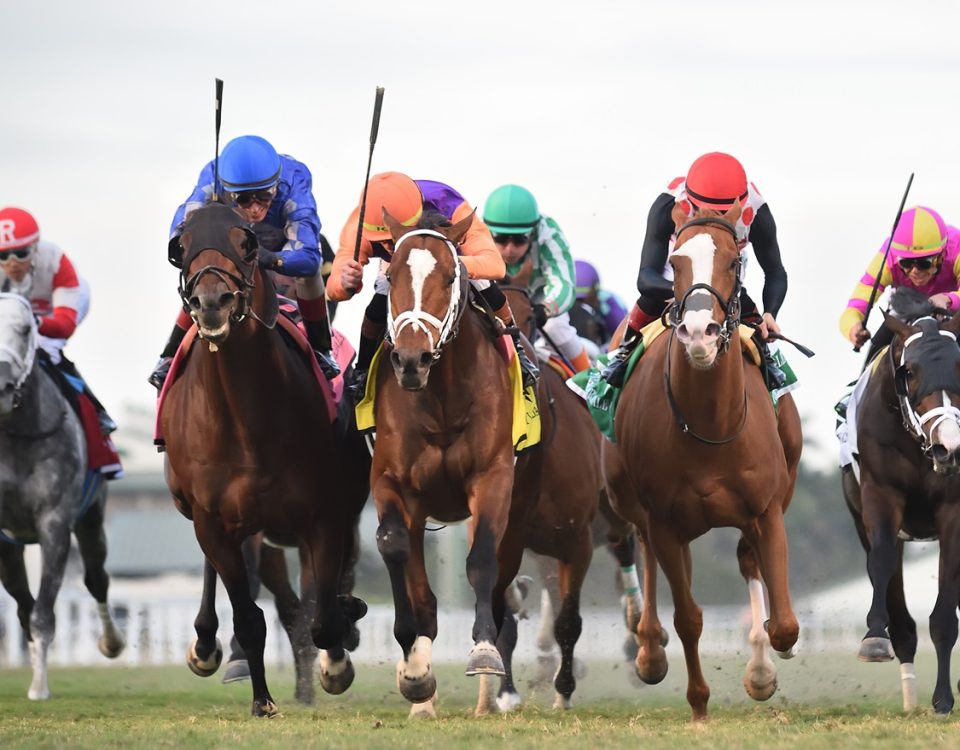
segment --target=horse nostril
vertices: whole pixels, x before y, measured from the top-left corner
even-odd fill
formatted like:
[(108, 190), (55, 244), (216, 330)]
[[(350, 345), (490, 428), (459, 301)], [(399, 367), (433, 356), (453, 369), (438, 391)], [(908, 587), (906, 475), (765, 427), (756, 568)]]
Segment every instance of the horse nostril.
[(393, 366), (399, 368), (401, 365), (401, 359), (397, 351), (393, 351), (390, 356)]
[(233, 300), (235, 296), (231, 293), (224, 293), (220, 295), (219, 302), (220, 307), (225, 307), (229, 305)]
[(711, 322), (706, 328), (705, 333), (709, 336), (719, 336), (720, 332), (720, 328), (719, 324), (715, 322)]
[(946, 447), (940, 444), (936, 444), (931, 447), (931, 457), (937, 462), (944, 462), (948, 459), (950, 454)]
[(428, 351), (424, 351), (420, 356), (419, 360), (421, 367), (426, 367), (430, 365), (432, 360), (432, 353)]
[(191, 296), (188, 301), (190, 307), (195, 310), (199, 310), (201, 306), (200, 300), (198, 296)]
[(680, 338), (683, 339), (689, 338), (689, 332), (685, 324), (681, 324), (677, 329), (677, 333)]

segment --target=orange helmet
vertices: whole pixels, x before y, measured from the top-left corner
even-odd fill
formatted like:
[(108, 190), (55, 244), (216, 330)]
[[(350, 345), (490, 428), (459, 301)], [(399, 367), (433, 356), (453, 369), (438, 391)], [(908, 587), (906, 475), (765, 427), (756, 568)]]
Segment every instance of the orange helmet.
[(375, 242), (391, 239), (390, 231), (383, 223), (383, 209), (404, 226), (411, 227), (416, 225), (422, 215), (423, 201), (418, 185), (409, 177), (399, 172), (384, 172), (371, 177), (368, 186), (363, 220), (362, 237), (368, 241)]
[(739, 161), (729, 154), (718, 152), (711, 152), (701, 156), (692, 164), (687, 173), (685, 190), (688, 197), (693, 204), (701, 208), (725, 211), (733, 206), (738, 199), (742, 202), (747, 196), (748, 191), (745, 171)]

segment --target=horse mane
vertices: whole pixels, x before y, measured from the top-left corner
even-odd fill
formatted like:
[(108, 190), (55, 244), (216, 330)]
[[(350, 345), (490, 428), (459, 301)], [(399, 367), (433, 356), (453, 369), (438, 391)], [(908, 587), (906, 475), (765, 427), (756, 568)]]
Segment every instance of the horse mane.
[(454, 225), (451, 220), (439, 211), (431, 210), (427, 210), (422, 215), (417, 224), (417, 229), (435, 229), (439, 227), (450, 227)]
[(890, 300), (890, 313), (898, 319), (906, 323), (912, 323), (920, 318), (934, 315), (936, 309), (927, 296), (912, 287), (900, 286), (894, 292)]

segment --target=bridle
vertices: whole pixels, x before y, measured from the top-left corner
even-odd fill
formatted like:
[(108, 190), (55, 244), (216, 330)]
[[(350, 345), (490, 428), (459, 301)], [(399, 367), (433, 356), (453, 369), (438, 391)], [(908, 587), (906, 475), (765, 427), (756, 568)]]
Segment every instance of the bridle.
[[(691, 430), (681, 411), (670, 384), (672, 369), (672, 349), (677, 329), (686, 310), (701, 310), (712, 306), (712, 301), (707, 302), (699, 298), (691, 300), (691, 294), (701, 289), (717, 299), (724, 310), (724, 318), (719, 336), (717, 357), (722, 356), (728, 349), (734, 332), (740, 324), (740, 293), (742, 284), (740, 276), (742, 261), (738, 251), (735, 270), (736, 281), (729, 297), (725, 299), (715, 287), (706, 283), (694, 283), (684, 294), (680, 300), (675, 300), (664, 313), (664, 324), (671, 328), (666, 359), (664, 378), (666, 393), (671, 410), (682, 432), (707, 445), (725, 445), (736, 439), (742, 431), (746, 423), (748, 408), (747, 390), (744, 383), (742, 415), (739, 424), (731, 434), (721, 439), (709, 439)], [(687, 229), (696, 226), (713, 226), (728, 232), (737, 243), (736, 229), (729, 222), (717, 217), (705, 217), (691, 220), (680, 227), (676, 234), (676, 239)]]
[[(920, 416), (911, 402), (907, 380), (908, 367), (906, 361), (907, 348), (925, 335), (925, 331), (919, 331), (905, 339), (898, 365), (893, 352), (893, 346), (889, 347), (889, 361), (894, 374), (895, 389), (905, 429), (918, 441), (925, 456), (931, 457), (933, 446), (931, 437), (939, 426), (946, 421), (960, 422), (960, 410), (950, 402), (947, 389), (939, 389), (943, 397), (943, 405), (930, 409)], [(949, 331), (937, 329), (939, 334), (957, 343), (957, 336)], [(931, 315), (913, 321), (914, 326), (922, 320), (931, 320), (937, 322)], [(923, 427), (932, 419), (933, 423), (929, 429), (929, 436)]]
[[(456, 295), (451, 290), (450, 299), (444, 317), (441, 319), (421, 309), (418, 302), (413, 309), (403, 311), (394, 318), (392, 311), (391, 297), (392, 289), (388, 293), (387, 307), (388, 313), (386, 340), (389, 346), (394, 346), (396, 338), (405, 328), (410, 327), (423, 332), (428, 338), (432, 354), (431, 365), (440, 359), (444, 346), (456, 336), (459, 324), (466, 307), (466, 301), (469, 278), (464, 269), (455, 245), (441, 233), (428, 229), (418, 229), (405, 234), (395, 243), (393, 259), (404, 242), (413, 237), (422, 236), (440, 238), (452, 254), (455, 265), (453, 287), (457, 289)], [(437, 331), (436, 339), (428, 325)]]
[(37, 325), (30, 302), (24, 297), (18, 294), (9, 292), (0, 292), (0, 299), (7, 299), (14, 300), (23, 305), (27, 310), (30, 323), (30, 330), (27, 337), (27, 351), (22, 355), (15, 349), (5, 344), (0, 344), (0, 353), (23, 370), (14, 385), (13, 406), (15, 410), (22, 401), (22, 395), (23, 387), (33, 368), (38, 344)]

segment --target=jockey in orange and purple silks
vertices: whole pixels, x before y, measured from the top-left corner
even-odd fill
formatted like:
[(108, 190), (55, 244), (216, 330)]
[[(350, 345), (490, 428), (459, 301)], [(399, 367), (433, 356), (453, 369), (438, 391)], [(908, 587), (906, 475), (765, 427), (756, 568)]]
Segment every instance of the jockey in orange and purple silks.
[[(928, 297), (934, 306), (951, 311), (960, 310), (960, 230), (946, 224), (937, 212), (927, 207), (918, 206), (904, 212), (898, 222), (892, 237), (884, 240), (852, 294), (847, 306), (840, 318), (840, 329), (843, 335), (857, 347), (871, 339), (870, 333), (865, 327), (865, 316), (874, 285), (877, 284), (877, 297), (889, 286), (896, 288), (902, 286), (914, 288)], [(872, 340), (871, 356), (892, 339), (891, 331), (882, 324)], [(884, 264), (884, 254), (889, 240), (890, 250)]]
[[(425, 214), (439, 215), (453, 224), (472, 215), (472, 221), (457, 249), (473, 286), (481, 293), (503, 325), (513, 336), (525, 384), (534, 383), (539, 374), (538, 368), (525, 356), (507, 299), (495, 280), (505, 277), (506, 267), (489, 230), (460, 193), (448, 185), (433, 180), (415, 180), (400, 172), (386, 172), (370, 177), (366, 194), (363, 226), (359, 227), (360, 205), (354, 208), (343, 229), (327, 287), (327, 297), (339, 303), (350, 299), (362, 286), (363, 267), (375, 258), (379, 259), (380, 270), (374, 285), (374, 295), (366, 309), (361, 327), (358, 356), (348, 392), (358, 401), (363, 397), (368, 369), (387, 326), (387, 297), (389, 282), (386, 274), (394, 249), (393, 239), (382, 218), (384, 209), (405, 226), (415, 229)], [(354, 253), (358, 227), (361, 235), (359, 258), (354, 260)]]

